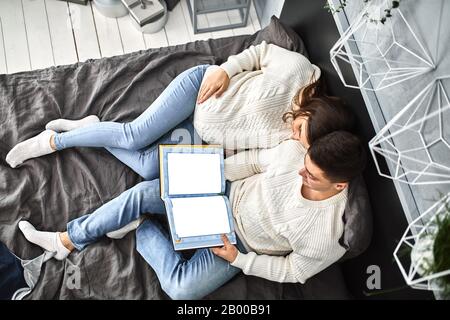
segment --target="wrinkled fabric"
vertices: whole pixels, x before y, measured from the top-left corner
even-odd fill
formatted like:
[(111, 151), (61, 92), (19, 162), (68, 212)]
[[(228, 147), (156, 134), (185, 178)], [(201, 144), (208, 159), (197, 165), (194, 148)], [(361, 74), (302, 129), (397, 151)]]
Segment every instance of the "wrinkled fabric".
[(21, 300), (25, 298), (34, 288), (39, 279), (43, 265), (49, 260), (55, 256), (55, 252), (44, 251), (44, 253), (37, 257), (33, 259), (29, 260), (20, 260), (21, 265), (23, 269), (23, 275), (25, 284), (15, 292), (11, 299), (14, 300)]

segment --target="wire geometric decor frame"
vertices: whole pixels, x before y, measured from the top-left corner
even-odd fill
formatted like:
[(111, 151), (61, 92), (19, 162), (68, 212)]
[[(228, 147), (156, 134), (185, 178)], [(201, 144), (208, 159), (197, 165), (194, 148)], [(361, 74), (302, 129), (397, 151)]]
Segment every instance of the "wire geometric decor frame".
[(418, 259), (410, 263), (409, 267), (401, 262), (401, 258), (399, 254), (403, 245), (405, 245), (413, 250), (416, 245), (419, 238), (429, 235), (433, 235), (437, 232), (436, 223), (436, 217), (441, 217), (446, 214), (446, 206), (450, 205), (450, 192), (443, 197), (412, 222), (410, 223), (401, 240), (398, 244), (394, 252), (394, 258), (407, 284), (415, 289), (441, 291), (443, 289), (434, 281), (444, 276), (450, 275), (450, 269), (433, 274), (423, 275), (421, 273), (422, 265), (428, 263), (427, 259), (427, 255), (422, 253), (418, 255)]
[[(434, 63), (401, 11), (397, 8), (394, 15), (383, 24), (370, 21), (370, 14), (374, 17), (379, 17), (387, 6), (368, 4), (330, 50), (330, 59), (343, 84), (347, 87), (376, 91), (389, 87), (425, 73), (435, 68)], [(357, 84), (350, 84), (344, 77), (339, 62), (355, 66), (357, 70), (356, 80)], [(408, 35), (418, 48), (409, 48), (398, 40), (394, 28), (404, 28), (402, 36)], [(346, 45), (355, 49), (358, 53), (347, 52)]]
[[(450, 88), (450, 76), (443, 76), (428, 85), (382, 128), (368, 144), (379, 174), (388, 178), (412, 185), (420, 185), (442, 183), (450, 183), (450, 168), (448, 164), (450, 159), (450, 126), (445, 126), (450, 119), (450, 102), (449, 95), (445, 89), (444, 82), (448, 83)], [(389, 163), (394, 166), (394, 170), (384, 173), (380, 166), (378, 156), (382, 157)]]

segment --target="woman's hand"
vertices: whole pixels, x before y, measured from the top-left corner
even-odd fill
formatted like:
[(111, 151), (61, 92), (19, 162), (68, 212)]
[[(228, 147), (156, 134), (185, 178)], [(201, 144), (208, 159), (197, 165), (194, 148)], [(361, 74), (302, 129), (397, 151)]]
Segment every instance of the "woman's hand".
[(219, 248), (220, 247), (212, 248), (213, 253), (231, 263), (234, 262), (238, 254), (238, 249), (234, 245), (230, 243), (226, 235), (222, 235), (222, 241), (224, 242), (224, 246)]
[(202, 103), (206, 100), (213, 95), (217, 98), (221, 96), (222, 94), (228, 87), (230, 80), (227, 74), (223, 69), (219, 67), (207, 76), (202, 85), (200, 89), (198, 94), (197, 103)]

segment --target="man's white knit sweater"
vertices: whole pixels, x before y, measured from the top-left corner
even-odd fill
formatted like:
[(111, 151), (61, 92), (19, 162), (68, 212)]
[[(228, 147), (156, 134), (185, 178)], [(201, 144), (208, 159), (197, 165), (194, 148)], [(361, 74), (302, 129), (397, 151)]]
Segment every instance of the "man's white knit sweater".
[(241, 268), (245, 274), (256, 276), (279, 282), (304, 282), (309, 278), (338, 260), (346, 251), (338, 242), (344, 230), (344, 224), (342, 218), (347, 198), (347, 189), (323, 201), (313, 201), (305, 199), (301, 193), (302, 178), (298, 173), (303, 166), (305, 150), (297, 140), (287, 140), (272, 149), (254, 149), (239, 152), (225, 159), (225, 177), (232, 182), (230, 190), (230, 198), (238, 236), (250, 252), (246, 254), (240, 252), (232, 265)]
[[(291, 102), (298, 90), (311, 82), (313, 73), (316, 80), (320, 78), (320, 68), (310, 63), (308, 59), (299, 53), (288, 50), (265, 42), (256, 46), (252, 46), (241, 53), (230, 57), (220, 67), (224, 69), (230, 78), (230, 85), (220, 98), (211, 97), (203, 103), (196, 105), (194, 116), (194, 125), (201, 138), (209, 144), (222, 144), (226, 149), (235, 150), (253, 148), (270, 148), (289, 138), (291, 131), (289, 125), (282, 121), (282, 115), (287, 111), (291, 111)], [(205, 72), (204, 80), (211, 71), (215, 70), (219, 66), (211, 66)]]

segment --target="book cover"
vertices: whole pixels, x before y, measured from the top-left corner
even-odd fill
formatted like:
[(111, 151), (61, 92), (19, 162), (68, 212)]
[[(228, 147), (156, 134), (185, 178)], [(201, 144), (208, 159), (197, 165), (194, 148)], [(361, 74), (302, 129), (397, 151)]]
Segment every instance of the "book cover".
[(160, 173), (160, 183), (161, 199), (164, 201), (172, 239), (175, 250), (180, 250), (218, 246), (223, 245), (220, 234), (226, 234), (232, 244), (236, 244), (236, 238), (231, 207), (228, 199), (225, 195), (224, 156), (223, 150), (220, 146), (210, 145), (159, 145)]

